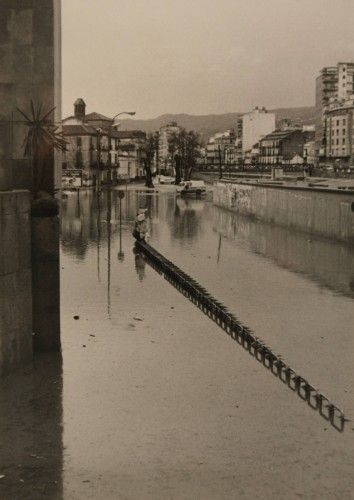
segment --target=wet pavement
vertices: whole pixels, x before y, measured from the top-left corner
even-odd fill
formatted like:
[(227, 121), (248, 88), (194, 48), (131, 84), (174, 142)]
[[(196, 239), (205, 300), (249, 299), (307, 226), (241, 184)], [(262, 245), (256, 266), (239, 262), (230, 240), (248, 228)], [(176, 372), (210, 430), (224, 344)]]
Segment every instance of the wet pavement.
[(210, 201), (177, 198), (170, 187), (147, 195), (142, 188), (131, 187), (122, 201), (122, 234), (119, 230), (119, 201), (117, 191), (104, 192), (99, 204), (92, 190), (66, 194), (63, 200), (62, 223), (62, 330), (63, 360), (55, 356), (36, 356), (34, 368), (0, 381), (0, 427), (2, 439), (0, 450), (0, 498), (119, 499), (329, 498), (353, 499), (354, 471), (354, 422), (348, 422), (344, 433), (339, 433), (236, 344), (226, 334), (151, 268), (144, 257), (133, 252), (131, 226), (138, 207), (147, 208), (151, 221), (151, 244), (202, 284), (291, 365), (336, 403), (350, 418), (354, 418), (353, 378), (354, 272), (354, 250), (350, 247), (253, 221), (214, 207)]

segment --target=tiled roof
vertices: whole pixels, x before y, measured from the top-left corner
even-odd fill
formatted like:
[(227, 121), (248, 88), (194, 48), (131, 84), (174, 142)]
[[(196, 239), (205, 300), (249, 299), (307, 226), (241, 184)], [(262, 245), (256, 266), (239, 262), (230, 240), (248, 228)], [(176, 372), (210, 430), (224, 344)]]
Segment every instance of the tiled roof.
[(112, 122), (112, 118), (107, 117), (99, 113), (93, 112), (86, 115), (84, 120), (87, 121), (92, 121), (101, 120), (108, 121)]
[(80, 135), (96, 135), (97, 133), (94, 127), (87, 125), (63, 125), (63, 135), (65, 136)]
[(278, 140), (283, 139), (295, 133), (301, 132), (301, 130), (297, 129), (293, 129), (291, 130), (276, 130), (273, 132), (265, 136), (261, 139), (261, 141), (268, 140)]

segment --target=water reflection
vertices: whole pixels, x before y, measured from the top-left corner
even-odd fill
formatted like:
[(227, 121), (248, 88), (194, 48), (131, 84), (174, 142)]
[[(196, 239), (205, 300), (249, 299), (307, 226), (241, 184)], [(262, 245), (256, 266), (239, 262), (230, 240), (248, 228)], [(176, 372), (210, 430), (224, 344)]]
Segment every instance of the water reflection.
[[(120, 205), (118, 191), (103, 191), (98, 199), (91, 190), (74, 193), (67, 193), (63, 200), (61, 229), (62, 235), (62, 249), (64, 253), (70, 253), (80, 260), (84, 259), (90, 246), (96, 246), (97, 276), (101, 281), (101, 260), (107, 258), (107, 267), (108, 295), (110, 285), (111, 247), (114, 241), (119, 238), (118, 260), (123, 263), (124, 253), (122, 246), (122, 229), (118, 221), (123, 220), (123, 230), (130, 230), (139, 207), (147, 209), (147, 215), (151, 222), (151, 234), (154, 240), (164, 245), (168, 236), (172, 246), (183, 247), (191, 247), (198, 240), (203, 238), (203, 244), (210, 247), (209, 254), (216, 254), (213, 240), (207, 235), (212, 231), (248, 248), (255, 253), (272, 260), (276, 265), (297, 273), (301, 273), (322, 286), (354, 298), (354, 249), (348, 245), (314, 238), (304, 234), (269, 224), (265, 224), (213, 206), (208, 201), (182, 198), (172, 193), (148, 193), (138, 189), (126, 191)], [(219, 264), (222, 253), (222, 239), (218, 238), (216, 258)]]
[(272, 260), (279, 266), (294, 272), (301, 273), (322, 286), (350, 297), (354, 298), (354, 248), (344, 244), (311, 237), (307, 234), (290, 230), (277, 226), (260, 222), (217, 208), (213, 206), (213, 230), (221, 235), (245, 245), (253, 252)]
[(62, 471), (63, 467), (62, 408), (62, 363), (61, 356), (56, 354), (39, 354), (35, 357), (33, 366), (24, 372), (15, 374), (0, 381), (0, 434), (1, 438), (0, 455), (0, 474), (5, 476), (0, 482), (0, 498), (18, 499), (22, 498), (31, 499), (49, 498), (58, 499), (63, 498)]
[(135, 246), (133, 250), (133, 251), (135, 255), (135, 269), (140, 282), (145, 278), (145, 273), (146, 261), (144, 256)]

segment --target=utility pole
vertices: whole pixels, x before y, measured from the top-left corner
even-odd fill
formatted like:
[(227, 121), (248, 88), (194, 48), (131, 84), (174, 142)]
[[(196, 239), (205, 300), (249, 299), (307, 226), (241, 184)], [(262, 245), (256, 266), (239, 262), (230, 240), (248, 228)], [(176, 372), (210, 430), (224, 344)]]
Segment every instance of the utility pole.
[(219, 143), (218, 147), (218, 151), (219, 167), (219, 179), (222, 179), (222, 159), (221, 150), (221, 146)]

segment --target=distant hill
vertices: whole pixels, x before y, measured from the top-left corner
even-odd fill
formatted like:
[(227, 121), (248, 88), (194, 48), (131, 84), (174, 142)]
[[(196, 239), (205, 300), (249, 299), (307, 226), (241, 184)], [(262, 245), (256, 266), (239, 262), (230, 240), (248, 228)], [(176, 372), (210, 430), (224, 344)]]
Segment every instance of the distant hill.
[[(140, 129), (148, 132), (152, 132), (158, 130), (162, 126), (172, 121), (177, 122), (180, 126), (184, 127), (188, 130), (195, 130), (200, 133), (204, 140), (207, 140), (209, 136), (217, 132), (224, 131), (235, 126), (236, 120), (243, 113), (236, 113), (201, 115), (177, 114), (164, 114), (152, 119), (141, 120), (137, 119), (124, 119), (120, 120), (121, 124), (120, 130), (127, 130)], [(315, 107), (298, 107), (296, 108), (281, 108), (269, 111), (276, 113), (276, 121), (287, 118), (301, 125), (310, 124), (314, 123)]]

